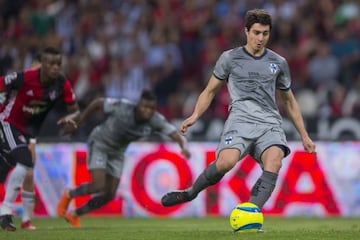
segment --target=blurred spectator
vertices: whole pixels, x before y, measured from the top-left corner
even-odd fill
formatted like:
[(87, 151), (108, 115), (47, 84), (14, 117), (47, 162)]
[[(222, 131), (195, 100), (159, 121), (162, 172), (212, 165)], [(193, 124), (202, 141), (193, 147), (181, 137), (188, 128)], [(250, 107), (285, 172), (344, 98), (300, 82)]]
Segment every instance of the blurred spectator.
[(343, 108), (343, 112), (345, 116), (350, 116), (360, 119), (360, 73), (358, 73), (354, 81), (354, 83), (352, 87), (347, 94), (344, 100)]
[(326, 89), (334, 89), (338, 81), (339, 73), (339, 62), (336, 57), (331, 55), (329, 51), (329, 47), (328, 43), (324, 42), (320, 42), (317, 46), (314, 56), (310, 58), (308, 69), (309, 69), (309, 76), (312, 87), (317, 90)]
[(340, 64), (340, 80), (344, 85), (349, 87), (353, 78), (354, 78), (356, 71), (359, 71), (360, 55), (360, 48), (359, 41), (356, 41), (349, 33), (347, 29), (343, 26), (339, 26), (334, 33), (333, 39), (330, 41), (330, 45), (331, 53), (339, 60)]
[[(97, 96), (127, 97), (135, 101), (143, 88), (153, 88), (157, 95), (160, 107), (166, 117), (170, 119), (181, 118), (187, 114), (188, 109), (192, 109), (198, 91), (203, 87), (220, 52), (244, 44), (244, 35), (243, 16), (248, 8), (264, 8), (272, 14), (274, 25), (271, 35), (269, 47), (287, 58), (292, 77), (292, 83), (295, 94), (299, 95), (302, 111), (310, 118), (322, 118), (346, 116), (358, 116), (358, 80), (360, 72), (360, 2), (353, 0), (340, 1), (336, 0), (274, 0), (270, 1), (256, 0), (237, 1), (233, 0), (129, 0), (125, 1), (107, 0), (94, 0), (90, 1), (76, 0), (5, 0), (0, 2), (0, 10), (2, 14), (0, 21), (0, 75), (27, 67), (36, 53), (46, 45), (58, 46), (65, 53), (63, 69), (72, 81), (81, 107)], [(205, 119), (224, 119), (227, 114), (227, 106), (224, 100), (228, 98), (228, 92), (221, 92), (215, 99)]]

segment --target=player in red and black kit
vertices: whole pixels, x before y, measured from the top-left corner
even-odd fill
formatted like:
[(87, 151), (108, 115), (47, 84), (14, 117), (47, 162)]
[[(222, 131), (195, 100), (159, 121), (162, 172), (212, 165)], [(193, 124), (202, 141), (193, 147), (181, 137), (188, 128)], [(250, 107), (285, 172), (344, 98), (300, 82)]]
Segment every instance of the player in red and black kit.
[[(62, 118), (57, 123), (65, 126), (66, 129), (78, 128), (72, 118), (80, 113), (72, 87), (70, 83), (60, 72), (62, 56), (58, 50), (50, 47), (44, 49), (41, 55), (41, 67), (37, 69), (32, 69), (10, 74), (0, 78), (0, 99), (3, 105), (0, 115), (0, 182), (4, 182), (11, 168), (15, 166), (8, 180), (7, 188), (20, 189), (28, 169), (33, 167), (32, 157), (28, 145), (31, 139), (36, 137), (47, 114), (53, 107), (58, 100), (62, 100), (66, 104), (69, 115)], [(12, 208), (4, 202), (1, 207), (0, 212), (0, 224), (3, 229), (9, 231), (15, 231), (16, 228), (12, 220)]]

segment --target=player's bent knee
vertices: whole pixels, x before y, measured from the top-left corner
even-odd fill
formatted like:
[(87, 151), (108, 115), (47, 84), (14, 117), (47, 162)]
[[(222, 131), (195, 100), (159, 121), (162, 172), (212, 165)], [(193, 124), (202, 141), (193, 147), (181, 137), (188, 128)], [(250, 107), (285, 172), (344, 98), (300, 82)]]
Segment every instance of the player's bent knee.
[(106, 192), (105, 191), (105, 184), (93, 182), (88, 186), (88, 190), (92, 193)]
[(265, 161), (264, 162), (264, 170), (272, 172), (276, 172), (276, 173), (281, 169), (282, 165), (282, 164), (281, 160), (274, 159), (270, 159)]
[(218, 160), (216, 163), (217, 168), (220, 172), (225, 173), (232, 169), (235, 166), (236, 162), (232, 161), (228, 161), (224, 160), (220, 161)]

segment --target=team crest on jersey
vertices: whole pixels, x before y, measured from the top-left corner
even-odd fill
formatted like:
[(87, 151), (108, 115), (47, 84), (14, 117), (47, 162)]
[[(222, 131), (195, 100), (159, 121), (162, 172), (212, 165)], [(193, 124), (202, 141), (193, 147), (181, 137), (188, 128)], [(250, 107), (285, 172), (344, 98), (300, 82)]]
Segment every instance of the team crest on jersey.
[(21, 142), (26, 143), (26, 140), (24, 136), (22, 135), (21, 134), (18, 138)]
[(279, 69), (278, 65), (274, 63), (270, 63), (269, 66), (269, 70), (270, 68), (271, 73), (275, 74), (278, 70)]
[(229, 143), (230, 145), (233, 139), (233, 137), (231, 136), (227, 136), (225, 139), (225, 144), (227, 144), (228, 145)]

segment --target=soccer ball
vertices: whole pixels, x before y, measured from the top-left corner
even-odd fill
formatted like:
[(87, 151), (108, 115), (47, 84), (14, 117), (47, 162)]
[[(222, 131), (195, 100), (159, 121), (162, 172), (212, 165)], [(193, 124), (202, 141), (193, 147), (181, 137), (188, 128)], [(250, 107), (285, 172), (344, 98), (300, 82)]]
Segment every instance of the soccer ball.
[(239, 204), (231, 211), (230, 218), (230, 225), (234, 232), (258, 232), (258, 230), (262, 228), (264, 217), (263, 219), (263, 214), (260, 209), (254, 204), (249, 202), (245, 202), (240, 204)]

